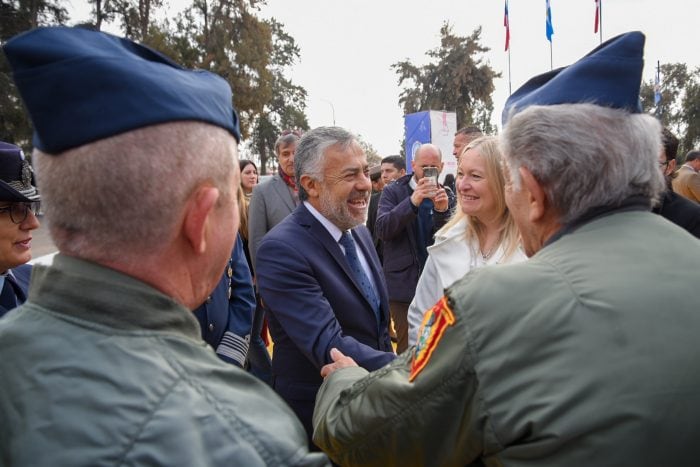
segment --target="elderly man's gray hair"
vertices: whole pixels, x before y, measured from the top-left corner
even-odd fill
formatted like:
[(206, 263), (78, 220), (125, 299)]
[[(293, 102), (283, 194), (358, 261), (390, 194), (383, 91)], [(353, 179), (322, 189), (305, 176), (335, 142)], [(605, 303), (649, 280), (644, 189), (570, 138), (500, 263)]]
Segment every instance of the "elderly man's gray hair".
[(311, 175), (315, 180), (323, 181), (323, 155), (326, 149), (331, 146), (338, 145), (340, 150), (346, 150), (352, 143), (357, 141), (356, 136), (344, 129), (339, 127), (319, 127), (304, 134), (299, 142), (296, 150), (294, 163), (295, 175), (299, 192), (299, 198), (301, 201), (308, 199), (308, 195), (300, 184), (301, 175)]
[(222, 191), (220, 201), (235, 195), (231, 183), (237, 143), (227, 130), (205, 123), (187, 121), (153, 125), (124, 133), (68, 150), (58, 155), (47, 155), (35, 149), (37, 172), (50, 233), (59, 250), (70, 255), (95, 261), (126, 261), (159, 252), (173, 235), (186, 200), (200, 184), (208, 183)]
[(524, 165), (543, 187), (548, 199), (558, 214), (560, 222), (567, 223), (578, 218), (591, 208), (620, 205), (627, 197), (640, 196), (653, 203), (664, 189), (664, 181), (657, 166), (661, 147), (661, 127), (657, 120), (646, 114), (631, 114), (624, 111), (588, 104), (566, 104), (551, 106), (533, 106), (514, 116), (506, 126), (501, 138), (503, 152), (510, 169), (510, 175), (516, 189), (520, 186), (519, 168)]

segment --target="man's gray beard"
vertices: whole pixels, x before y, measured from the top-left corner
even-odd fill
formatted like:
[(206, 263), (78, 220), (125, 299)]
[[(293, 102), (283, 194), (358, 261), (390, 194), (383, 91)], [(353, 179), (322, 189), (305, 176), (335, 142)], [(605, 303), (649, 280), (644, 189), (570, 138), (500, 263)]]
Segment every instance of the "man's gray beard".
[(345, 203), (339, 206), (333, 204), (329, 196), (321, 196), (320, 201), (321, 214), (335, 225), (342, 231), (349, 230), (361, 224), (366, 223), (368, 212), (369, 201), (367, 201), (367, 207), (364, 211), (363, 220), (356, 220), (350, 213)]

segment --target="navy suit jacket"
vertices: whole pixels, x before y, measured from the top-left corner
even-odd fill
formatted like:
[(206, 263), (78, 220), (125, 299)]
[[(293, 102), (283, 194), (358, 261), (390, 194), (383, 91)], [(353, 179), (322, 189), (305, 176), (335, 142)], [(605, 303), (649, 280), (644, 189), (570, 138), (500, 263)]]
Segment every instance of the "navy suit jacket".
[(387, 291), (380, 264), (369, 232), (363, 224), (352, 230), (355, 241), (369, 263), (381, 302), (380, 309), (381, 321), (378, 325), (375, 313), (354, 279), (342, 249), (325, 228), (302, 203), (294, 211), (264, 237), (258, 250), (256, 279), (261, 296), (268, 311), (269, 326), (274, 345), (272, 364), (276, 390), (294, 407), (294, 401), (314, 401), (316, 393), (322, 382), (320, 368), (331, 361), (329, 352), (334, 347), (352, 358), (361, 366), (371, 371), (380, 368), (395, 358), (388, 332), (389, 312)]
[[(251, 336), (252, 321), (256, 303), (251, 274), (244, 252), (240, 234), (238, 234), (230, 259), (219, 283), (204, 303), (193, 311), (200, 324), (203, 340), (212, 346), (222, 360), (242, 367), (251, 353), (258, 355), (261, 368), (255, 368), (262, 379), (269, 380), (269, 356), (260, 336)], [(231, 272), (229, 277), (229, 267)]]
[[(28, 291), (32, 268), (32, 265), (24, 264), (11, 269), (12, 273), (16, 280), (16, 282), (19, 286), (23, 295), (16, 293), (17, 303), (18, 306), (22, 304), (26, 301), (28, 295)], [(4, 316), (9, 310), (0, 305), (0, 317)]]
[(659, 214), (670, 221), (683, 228), (696, 237), (700, 239), (700, 204), (690, 200), (674, 192), (668, 188), (663, 194), (659, 203), (652, 211)]

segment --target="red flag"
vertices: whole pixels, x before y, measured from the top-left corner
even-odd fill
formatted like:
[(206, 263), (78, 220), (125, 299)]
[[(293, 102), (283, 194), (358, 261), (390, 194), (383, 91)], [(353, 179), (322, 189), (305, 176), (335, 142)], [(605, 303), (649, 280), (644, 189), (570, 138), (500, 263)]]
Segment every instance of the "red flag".
[(510, 33), (509, 24), (508, 2), (509, 1), (505, 0), (504, 24), (505, 29), (506, 27), (505, 46), (505, 51), (509, 50)]
[(594, 33), (598, 33), (599, 27), (599, 14), (600, 0), (595, 0), (596, 7), (595, 12), (595, 14)]

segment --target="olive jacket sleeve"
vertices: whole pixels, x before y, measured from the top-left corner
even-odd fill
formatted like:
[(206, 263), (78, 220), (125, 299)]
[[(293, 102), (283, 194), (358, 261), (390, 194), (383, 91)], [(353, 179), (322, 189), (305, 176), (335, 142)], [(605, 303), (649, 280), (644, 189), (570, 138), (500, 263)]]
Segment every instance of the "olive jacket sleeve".
[(473, 369), (473, 354), (463, 343), (468, 342), (466, 328), (457, 320), (446, 328), (439, 343), (434, 347), (429, 361), (411, 382), (411, 377), (415, 348), (405, 352), (389, 365), (372, 373), (358, 367), (340, 369), (327, 377), (318, 393), (313, 421), (314, 430), (313, 441), (338, 464), (372, 466), (464, 465), (479, 459), (487, 448), (498, 444), (487, 423), (478, 394), (478, 382)]

